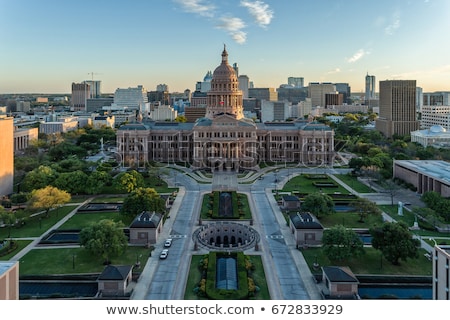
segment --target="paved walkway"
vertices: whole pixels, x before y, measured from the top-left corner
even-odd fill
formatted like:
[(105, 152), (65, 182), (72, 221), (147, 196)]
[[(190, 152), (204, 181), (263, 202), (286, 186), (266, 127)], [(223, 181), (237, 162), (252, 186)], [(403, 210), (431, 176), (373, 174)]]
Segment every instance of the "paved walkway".
[(36, 247), (42, 239), (43, 238), (48, 235), (48, 233), (52, 231), (53, 230), (58, 228), (74, 215), (80, 207), (81, 207), (87, 203), (89, 203), (94, 198), (90, 198), (81, 203), (71, 203), (66, 205), (76, 205), (78, 206), (71, 211), (71, 212), (61, 219), (54, 225), (51, 227), (39, 237), (25, 238), (20, 238), (20, 240), (32, 240), (32, 242), (30, 243), (9, 260), (17, 261), (19, 260), (31, 250), (36, 248)]

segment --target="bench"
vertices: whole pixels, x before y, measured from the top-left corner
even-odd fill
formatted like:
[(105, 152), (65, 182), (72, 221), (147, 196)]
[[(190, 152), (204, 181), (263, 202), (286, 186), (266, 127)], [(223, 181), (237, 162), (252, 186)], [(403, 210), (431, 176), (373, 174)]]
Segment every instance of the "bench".
[(424, 255), (430, 262), (432, 260), (432, 256), (428, 253), (425, 253)]

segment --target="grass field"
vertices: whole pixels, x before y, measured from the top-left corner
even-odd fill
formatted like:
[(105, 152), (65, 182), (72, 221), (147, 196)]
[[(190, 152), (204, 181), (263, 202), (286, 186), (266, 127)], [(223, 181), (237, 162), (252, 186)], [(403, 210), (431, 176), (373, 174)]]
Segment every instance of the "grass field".
[[(102, 257), (94, 256), (83, 248), (50, 248), (48, 249), (33, 249), (20, 259), (20, 276), (27, 275), (71, 274), (78, 273), (100, 273), (104, 268)], [(122, 256), (118, 257), (111, 257), (111, 263), (117, 265), (134, 265), (137, 260), (141, 262), (141, 266), (144, 266), (151, 250), (143, 247), (130, 246)]]

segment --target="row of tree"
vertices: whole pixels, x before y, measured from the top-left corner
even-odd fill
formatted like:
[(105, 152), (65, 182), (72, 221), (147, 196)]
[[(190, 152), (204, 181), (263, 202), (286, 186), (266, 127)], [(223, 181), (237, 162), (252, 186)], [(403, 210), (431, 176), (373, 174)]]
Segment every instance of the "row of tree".
[[(420, 241), (415, 239), (404, 222), (385, 222), (379, 227), (374, 227), (369, 230), (372, 239), (371, 243), (373, 248), (380, 250), (386, 260), (395, 265), (399, 265), (401, 261), (405, 261), (409, 258), (417, 258), (420, 245)], [(324, 231), (322, 242), (322, 247), (325, 254), (332, 261), (340, 261), (355, 257), (360, 257), (365, 253), (362, 240), (356, 232), (341, 225), (338, 225)]]

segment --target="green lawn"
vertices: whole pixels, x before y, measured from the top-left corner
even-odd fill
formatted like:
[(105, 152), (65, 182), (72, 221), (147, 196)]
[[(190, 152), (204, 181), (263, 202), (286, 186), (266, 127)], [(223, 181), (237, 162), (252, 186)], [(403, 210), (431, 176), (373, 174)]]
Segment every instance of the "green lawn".
[[(41, 235), (46, 231), (56, 224), (60, 219), (64, 217), (78, 206), (72, 205), (68, 206), (64, 206), (57, 209), (50, 211), (49, 217), (45, 217), (43, 214), (38, 217), (32, 217), (27, 220), (25, 225), (24, 225), (19, 228), (11, 228), (11, 237), (14, 238), (37, 237)], [(0, 239), (8, 238), (9, 231), (9, 227), (0, 228)], [(41, 219), (38, 218), (41, 217)]]
[(346, 174), (335, 174), (334, 176), (339, 179), (354, 190), (359, 193), (372, 193), (376, 192), (371, 188), (363, 183), (360, 182), (356, 177)]
[(369, 228), (375, 225), (381, 225), (383, 221), (381, 215), (368, 215), (364, 220), (364, 222), (359, 222), (360, 218), (358, 213), (352, 212), (338, 212), (328, 215), (322, 215), (319, 220), (325, 228), (328, 228), (339, 224), (344, 226), (348, 228)]
[[(298, 175), (289, 180), (280, 191), (283, 192), (290, 192), (294, 191), (302, 193), (315, 193), (320, 191), (321, 189), (323, 193), (331, 194), (338, 192), (344, 194), (350, 193), (343, 187), (336, 182), (328, 176), (327, 176), (322, 179), (309, 179), (304, 175)], [(335, 183), (337, 187), (326, 187), (320, 188), (313, 185), (316, 182), (322, 182)]]
[(131, 223), (134, 217), (128, 216), (129, 215), (124, 215), (118, 212), (96, 212), (94, 213), (78, 213), (74, 215), (59, 228), (61, 230), (66, 229), (81, 229), (99, 221), (104, 219), (108, 219), (112, 220), (116, 222), (123, 222), (124, 225), (127, 226)]
[(2, 256), (0, 256), (0, 261), (6, 261), (10, 259), (18, 253), (23, 249), (29, 244), (33, 241), (31, 240), (15, 240), (15, 241), (18, 246), (14, 251), (6, 255)]
[(425, 250), (420, 249), (418, 258), (414, 259), (408, 259), (405, 263), (403, 260), (399, 266), (393, 265), (381, 256), (381, 252), (370, 247), (366, 247), (364, 256), (357, 258), (353, 258), (342, 261), (330, 261), (323, 253), (322, 248), (308, 248), (298, 253), (303, 255), (313, 273), (317, 273), (321, 272), (313, 269), (313, 263), (317, 260), (320, 266), (349, 266), (354, 274), (374, 274), (397, 275), (432, 275), (432, 262), (425, 257), (424, 256)]
[[(51, 248), (49, 249), (33, 249), (20, 259), (20, 276), (29, 275), (69, 274), (76, 273), (100, 273), (104, 268), (103, 262), (102, 258), (91, 254), (84, 248)], [(122, 256), (111, 259), (112, 264), (119, 265), (134, 265), (138, 259), (141, 263), (142, 269), (145, 264), (151, 250), (143, 247), (130, 246)]]

